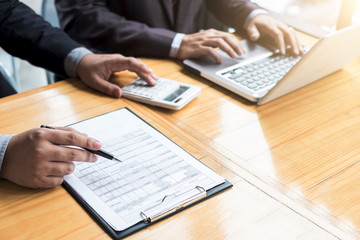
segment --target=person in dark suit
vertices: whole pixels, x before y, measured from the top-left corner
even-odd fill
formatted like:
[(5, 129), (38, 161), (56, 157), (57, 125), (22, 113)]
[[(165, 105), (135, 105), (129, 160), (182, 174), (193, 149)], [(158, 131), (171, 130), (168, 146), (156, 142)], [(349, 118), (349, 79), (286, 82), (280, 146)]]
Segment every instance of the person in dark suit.
[(220, 58), (213, 48), (219, 47), (233, 57), (244, 53), (244, 50), (239, 42), (232, 34), (212, 29), (202, 32), (198, 32), (201, 27), (201, 9), (205, 7), (218, 19), (225, 24), (238, 30), (247, 32), (251, 40), (256, 41), (262, 36), (270, 35), (282, 53), (286, 52), (286, 45), (290, 45), (293, 53), (297, 55), (302, 51), (301, 44), (298, 40), (295, 32), (284, 24), (272, 18), (256, 5), (247, 0), (120, 0), (56, 0), (56, 6), (62, 28), (73, 38), (91, 48), (103, 52), (120, 52), (129, 56), (174, 57), (181, 59), (210, 55), (219, 62)]
[(117, 86), (107, 81), (113, 71), (120, 71), (128, 68), (143, 76), (146, 81), (152, 81), (151, 70), (144, 65), (140, 60), (130, 58), (126, 58), (120, 55), (97, 55), (84, 48), (78, 43), (73, 40), (60, 29), (54, 28), (47, 22), (28, 7), (17, 0), (0, 1), (0, 46), (11, 55), (19, 57), (28, 61), (34, 65), (42, 67), (66, 78), (78, 76), (85, 84), (106, 94), (116, 97), (120, 97), (121, 93), (121, 89)]
[[(27, 60), (32, 64), (43, 67), (65, 77), (78, 77), (88, 86), (114, 97), (121, 97), (120, 87), (107, 81), (115, 71), (128, 70), (132, 71), (152, 85), (156, 84), (156, 77), (149, 68), (144, 65), (140, 60), (125, 57), (119, 54), (96, 55), (91, 52), (70, 38), (61, 30), (53, 27), (25, 5), (16, 0), (0, 0), (0, 46), (13, 55)], [(47, 188), (57, 186), (62, 183), (64, 175), (70, 174), (74, 169), (74, 161), (82, 161), (93, 162), (97, 160), (97, 156), (86, 151), (73, 148), (67, 148), (63, 145), (71, 145), (96, 150), (101, 148), (100, 142), (70, 128), (57, 127), (53, 129), (43, 129), (39, 128), (30, 130), (17, 135), (0, 135), (0, 177), (23, 186), (38, 188)], [(1, 93), (8, 86), (0, 83)]]

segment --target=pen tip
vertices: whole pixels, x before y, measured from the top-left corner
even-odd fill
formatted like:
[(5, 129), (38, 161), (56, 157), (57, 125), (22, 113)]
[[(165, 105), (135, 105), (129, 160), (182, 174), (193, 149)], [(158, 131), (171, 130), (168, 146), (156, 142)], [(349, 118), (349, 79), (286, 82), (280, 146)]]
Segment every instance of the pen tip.
[(121, 160), (115, 157), (113, 157), (113, 161), (114, 160), (121, 162), (123, 162)]

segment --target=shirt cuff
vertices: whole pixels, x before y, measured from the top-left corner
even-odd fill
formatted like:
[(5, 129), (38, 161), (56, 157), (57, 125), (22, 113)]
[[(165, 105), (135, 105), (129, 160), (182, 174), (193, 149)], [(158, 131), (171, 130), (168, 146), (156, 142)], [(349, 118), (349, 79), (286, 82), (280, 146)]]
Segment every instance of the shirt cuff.
[(244, 26), (244, 27), (246, 30), (249, 25), (251, 20), (255, 17), (261, 14), (267, 14), (268, 16), (268, 12), (266, 10), (262, 9), (256, 9), (251, 12), (250, 13), (247, 17), (243, 26)]
[(73, 49), (66, 57), (64, 63), (64, 67), (65, 71), (68, 76), (69, 77), (73, 78), (77, 77), (76, 70), (77, 65), (84, 56), (92, 53), (91, 51), (84, 47), (80, 47)]
[(172, 42), (169, 56), (173, 58), (176, 58), (177, 54), (178, 51), (182, 42), (183, 38), (185, 35), (186, 34), (178, 33), (177, 33), (174, 38)]
[(10, 140), (14, 135), (0, 135), (0, 170), (1, 172), (1, 168), (5, 154), (8, 144)]

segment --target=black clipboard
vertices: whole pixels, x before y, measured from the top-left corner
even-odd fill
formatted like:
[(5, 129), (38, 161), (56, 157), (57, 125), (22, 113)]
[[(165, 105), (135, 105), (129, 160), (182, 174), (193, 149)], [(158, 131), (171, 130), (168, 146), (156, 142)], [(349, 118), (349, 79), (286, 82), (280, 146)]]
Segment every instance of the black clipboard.
[[(224, 183), (221, 184), (206, 191), (201, 192), (201, 187), (199, 187), (199, 194), (200, 197), (194, 197), (194, 199), (191, 199), (183, 205), (168, 212), (159, 216), (154, 220), (148, 217), (144, 213), (144, 220), (122, 231), (117, 231), (112, 228), (84, 199), (82, 199), (70, 185), (64, 181), (62, 185), (67, 191), (100, 226), (104, 231), (108, 233), (113, 239), (121, 239), (126, 237), (150, 226), (162, 220), (170, 217), (181, 211), (182, 211), (216, 195), (232, 187), (233, 186), (230, 182), (225, 179)], [(148, 125), (154, 129), (159, 132), (166, 138), (171, 141), (178, 146), (178, 145), (147, 122), (129, 109), (125, 108)]]

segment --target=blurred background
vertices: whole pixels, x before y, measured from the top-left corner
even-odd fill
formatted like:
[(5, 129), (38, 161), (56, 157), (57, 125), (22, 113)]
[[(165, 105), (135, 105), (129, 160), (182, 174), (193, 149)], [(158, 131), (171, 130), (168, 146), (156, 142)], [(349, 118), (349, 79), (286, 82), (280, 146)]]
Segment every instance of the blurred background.
[(328, 33), (336, 30), (339, 20), (342, 25), (337, 28), (343, 27), (352, 23), (360, 23), (360, 15), (359, 6), (360, 0), (270, 0), (253, 0), (253, 1), (269, 11), (273, 16), (300, 30), (318, 37), (323, 36)]
[[(39, 87), (47, 85), (46, 72), (43, 68), (39, 68), (32, 65), (27, 62), (20, 59), (18, 59), (19, 64), (19, 69), (18, 71), (20, 87), (20, 92), (30, 90)], [(21, 1), (32, 8), (36, 13), (40, 15), (41, 14), (41, 10), (42, 0), (19, 0)]]
[[(18, 88), (18, 91), (21, 92), (25, 91), (42, 86), (47, 85), (46, 72), (41, 68), (35, 67), (27, 62), (17, 58), (11, 59), (8, 55), (4, 53), (4, 50), (0, 48), (0, 63), (4, 68), (7, 73), (11, 76), (14, 77)], [(42, 0), (23, 0), (23, 2), (32, 8), (36, 13), (40, 14), (41, 8)]]
[[(267, 10), (270, 14), (295, 28), (315, 36), (320, 37), (341, 27), (354, 23), (360, 23), (360, 0), (270, 0), (252, 0)], [(17, 58), (10, 58), (0, 47), (0, 64), (4, 67), (8, 74), (14, 78), (19, 92), (25, 91), (42, 86), (47, 85), (47, 80), (46, 71), (40, 68), (32, 66), (28, 63)], [(36, 13), (41, 14), (42, 0), (23, 0), (23, 2), (32, 8)]]

